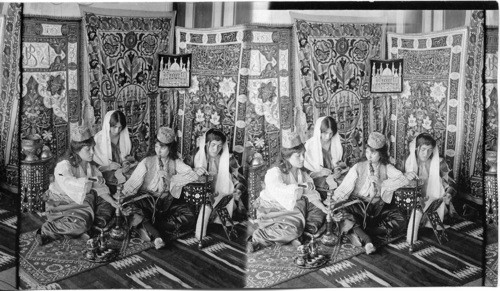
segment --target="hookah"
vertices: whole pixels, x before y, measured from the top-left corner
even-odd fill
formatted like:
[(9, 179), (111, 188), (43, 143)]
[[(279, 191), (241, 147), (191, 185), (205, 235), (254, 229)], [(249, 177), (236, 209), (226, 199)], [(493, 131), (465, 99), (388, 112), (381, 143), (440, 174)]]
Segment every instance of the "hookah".
[(337, 244), (339, 240), (337, 236), (333, 233), (333, 222), (332, 215), (333, 215), (331, 206), (332, 202), (332, 192), (330, 189), (327, 193), (328, 209), (328, 213), (326, 216), (326, 227), (327, 231), (321, 238), (321, 243), (324, 245), (329, 246), (333, 246)]
[(122, 184), (117, 185), (118, 203), (121, 207), (116, 208), (115, 214), (116, 218), (116, 222), (115, 227), (111, 230), (110, 235), (110, 237), (116, 240), (123, 240), (126, 236), (126, 232), (122, 225), (123, 219), (121, 211), (122, 203), (122, 197), (121, 193), (123, 186)]

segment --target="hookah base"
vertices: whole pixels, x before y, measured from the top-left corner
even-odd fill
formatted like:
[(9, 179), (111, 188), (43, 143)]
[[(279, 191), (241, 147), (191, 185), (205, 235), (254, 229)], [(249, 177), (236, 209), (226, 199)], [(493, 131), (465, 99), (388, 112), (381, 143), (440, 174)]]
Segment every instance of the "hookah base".
[(338, 237), (335, 234), (331, 233), (325, 233), (320, 239), (321, 244), (322, 244), (326, 246), (333, 246), (337, 245), (339, 241)]

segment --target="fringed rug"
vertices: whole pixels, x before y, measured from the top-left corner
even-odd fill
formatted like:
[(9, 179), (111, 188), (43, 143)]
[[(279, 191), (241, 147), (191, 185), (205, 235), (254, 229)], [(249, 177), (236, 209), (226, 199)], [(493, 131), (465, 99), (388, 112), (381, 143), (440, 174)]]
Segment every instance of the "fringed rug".
[[(243, 288), (245, 284), (244, 268), (246, 259), (244, 244), (246, 228), (245, 224), (237, 225), (238, 239), (231, 241), (227, 240), (219, 225), (210, 225), (204, 243), (205, 247), (198, 251), (198, 244), (192, 235), (179, 239), (160, 250), (152, 248), (146, 251), (140, 252), (105, 265), (56, 282), (45, 286), (32, 283), (33, 287), (58, 289), (108, 289), (112, 288), (121, 289), (142, 289), (146, 288), (161, 289), (184, 289), (188, 288), (207, 289), (211, 288), (228, 289)], [(21, 286), (29, 285), (25, 277), (21, 274)]]
[[(86, 241), (82, 239), (72, 239), (66, 238), (62, 240), (54, 241), (41, 247), (35, 239), (35, 231), (26, 233), (20, 235), (19, 240), (20, 273), (22, 277), (24, 276), (27, 282), (37, 283), (39, 285), (45, 285), (86, 271), (104, 265), (101, 263), (95, 263), (85, 260), (83, 256), (83, 252), (86, 248)], [(110, 240), (110, 247), (120, 249), (120, 255), (118, 259), (126, 257), (152, 247), (153, 243), (145, 242), (138, 238), (133, 238), (128, 241), (118, 241)]]

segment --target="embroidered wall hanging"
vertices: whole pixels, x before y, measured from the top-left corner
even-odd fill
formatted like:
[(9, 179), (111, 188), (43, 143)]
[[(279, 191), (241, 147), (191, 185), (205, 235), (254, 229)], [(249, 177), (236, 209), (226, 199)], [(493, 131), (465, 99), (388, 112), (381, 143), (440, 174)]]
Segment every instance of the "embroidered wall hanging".
[(499, 32), (498, 27), (486, 27), (485, 68), (485, 94), (486, 102), (485, 107), (486, 111), (485, 138), (485, 150), (497, 151), (498, 116), (498, 37)]
[(140, 159), (153, 151), (154, 139), (156, 132), (156, 116), (158, 100), (158, 53), (171, 53), (173, 42), (173, 25), (175, 21), (175, 12), (124, 11), (103, 9), (97, 9), (81, 6), (86, 42), (88, 62), (86, 68), (88, 74), (90, 86), (90, 97), (88, 101), (93, 109), (95, 123), (100, 126), (103, 117), (106, 112), (113, 109), (123, 111), (127, 119), (127, 125), (131, 134), (132, 145)]
[(159, 63), (158, 76), (159, 87), (170, 88), (186, 88), (190, 87), (191, 73), (191, 54), (178, 55), (168, 54), (158, 54)]
[(5, 16), (5, 25), (3, 31), (3, 45), (1, 49), (2, 54), (0, 88), (0, 175), (5, 178), (1, 186), (8, 189), (13, 192), (17, 193), (19, 184), (19, 144), (18, 146), (19, 126), (18, 121), (19, 117), (20, 75), (20, 67), (19, 63), (20, 57), (20, 45), (22, 4), (17, 4), (11, 3), (7, 8), (7, 13)]
[(392, 145), (392, 156), (396, 158), (396, 166), (400, 169), (404, 168), (404, 162), (408, 154), (409, 143), (419, 133), (428, 132), (437, 140), (441, 157), (444, 157), (455, 175), (458, 171), (462, 154), (464, 138), (463, 129), (463, 110), (465, 95), (465, 82), (464, 78), (467, 52), (467, 29), (457, 29), (426, 34), (416, 34), (406, 35), (389, 33), (387, 38), (389, 55), (389, 59), (400, 58), (404, 59), (404, 80), (403, 93), (393, 96), (395, 103), (391, 119), (394, 130), (391, 137)]
[(483, 86), (484, 58), (485, 37), (484, 33), (485, 11), (481, 10), (466, 11), (470, 15), (468, 28), (469, 32), (467, 40), (468, 47), (466, 53), (467, 64), (465, 66), (465, 84), (464, 105), (463, 109), (464, 113), (464, 125), (463, 129), (464, 133), (463, 154), (461, 158), (460, 172), (458, 174), (459, 189), (463, 189), (468, 198), (479, 204), (483, 204), (484, 189), (483, 191), (484, 167), (483, 157), (484, 155), (484, 115), (485, 105), (483, 99), (484, 90)]
[(180, 97), (179, 112), (183, 137), (182, 150), (185, 157), (189, 156), (196, 147), (196, 140), (203, 132), (212, 127), (222, 128), (230, 140), (234, 154), (240, 164), (246, 167), (246, 162), (252, 153), (257, 152), (262, 154), (266, 163), (270, 165), (277, 159), (281, 143), (281, 129), (290, 129), (293, 125), (292, 75), (293, 70), (290, 66), (293, 60), (291, 45), (291, 26), (259, 25), (238, 26), (214, 30), (176, 28), (178, 53), (191, 52), (193, 55), (192, 70), (192, 83), (190, 89), (177, 91)]
[(375, 93), (402, 93), (403, 67), (403, 60), (391, 60), (387, 61), (383, 60), (370, 60), (371, 73), (370, 78), (370, 92)]
[(242, 49), (243, 35), (243, 27), (236, 27), (206, 30), (200, 29), (189, 29), (176, 27), (176, 45), (177, 53), (192, 53), (192, 75), (190, 89), (178, 90), (179, 98), (179, 107), (178, 114), (181, 121), (180, 128), (182, 136), (180, 147), (184, 158), (190, 160), (197, 146), (197, 139), (210, 128), (217, 128), (222, 130), (227, 137), (229, 145), (233, 145), (236, 115), (236, 97), (238, 90), (238, 79)]
[(269, 167), (277, 161), (279, 155), (281, 143), (281, 131), (293, 128), (293, 65), (295, 58), (292, 47), (292, 26), (254, 25), (245, 26), (244, 43), (240, 73), (240, 82), (237, 106), (235, 141), (235, 151), (240, 152), (244, 149), (243, 161), (251, 157), (252, 153), (257, 152), (261, 154)]
[(344, 158), (349, 165), (356, 163), (363, 155), (364, 149), (364, 144), (373, 128), (373, 97), (370, 91), (370, 78), (371, 72), (370, 59), (380, 59), (384, 57), (382, 47), (385, 34), (385, 25), (373, 23), (351, 23), (335, 22), (336, 18), (314, 17), (295, 13), (291, 13), (296, 31), (296, 42), (298, 54), (300, 87), (302, 92), (296, 103), (302, 103), (306, 118), (308, 130), (312, 131), (315, 120), (321, 116), (330, 115), (338, 122), (338, 129), (344, 150)]
[(80, 102), (81, 98), (80, 81), (81, 55), (80, 48), (80, 20), (32, 17), (23, 17), (22, 64), (23, 69), (22, 78), (23, 85), (22, 100), (21, 124), (20, 129), (22, 139), (31, 134), (40, 136), (50, 148), (52, 153), (57, 156), (62, 156), (68, 147), (69, 135), (69, 122), (78, 122), (80, 114)]

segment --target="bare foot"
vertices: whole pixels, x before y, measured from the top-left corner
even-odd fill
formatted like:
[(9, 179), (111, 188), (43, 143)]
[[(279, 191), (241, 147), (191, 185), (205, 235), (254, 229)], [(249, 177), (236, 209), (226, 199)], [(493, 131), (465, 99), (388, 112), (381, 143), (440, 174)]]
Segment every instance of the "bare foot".
[(372, 243), (367, 243), (365, 246), (365, 251), (367, 255), (368, 253), (368, 255), (373, 253), (377, 250), (376, 249)]

